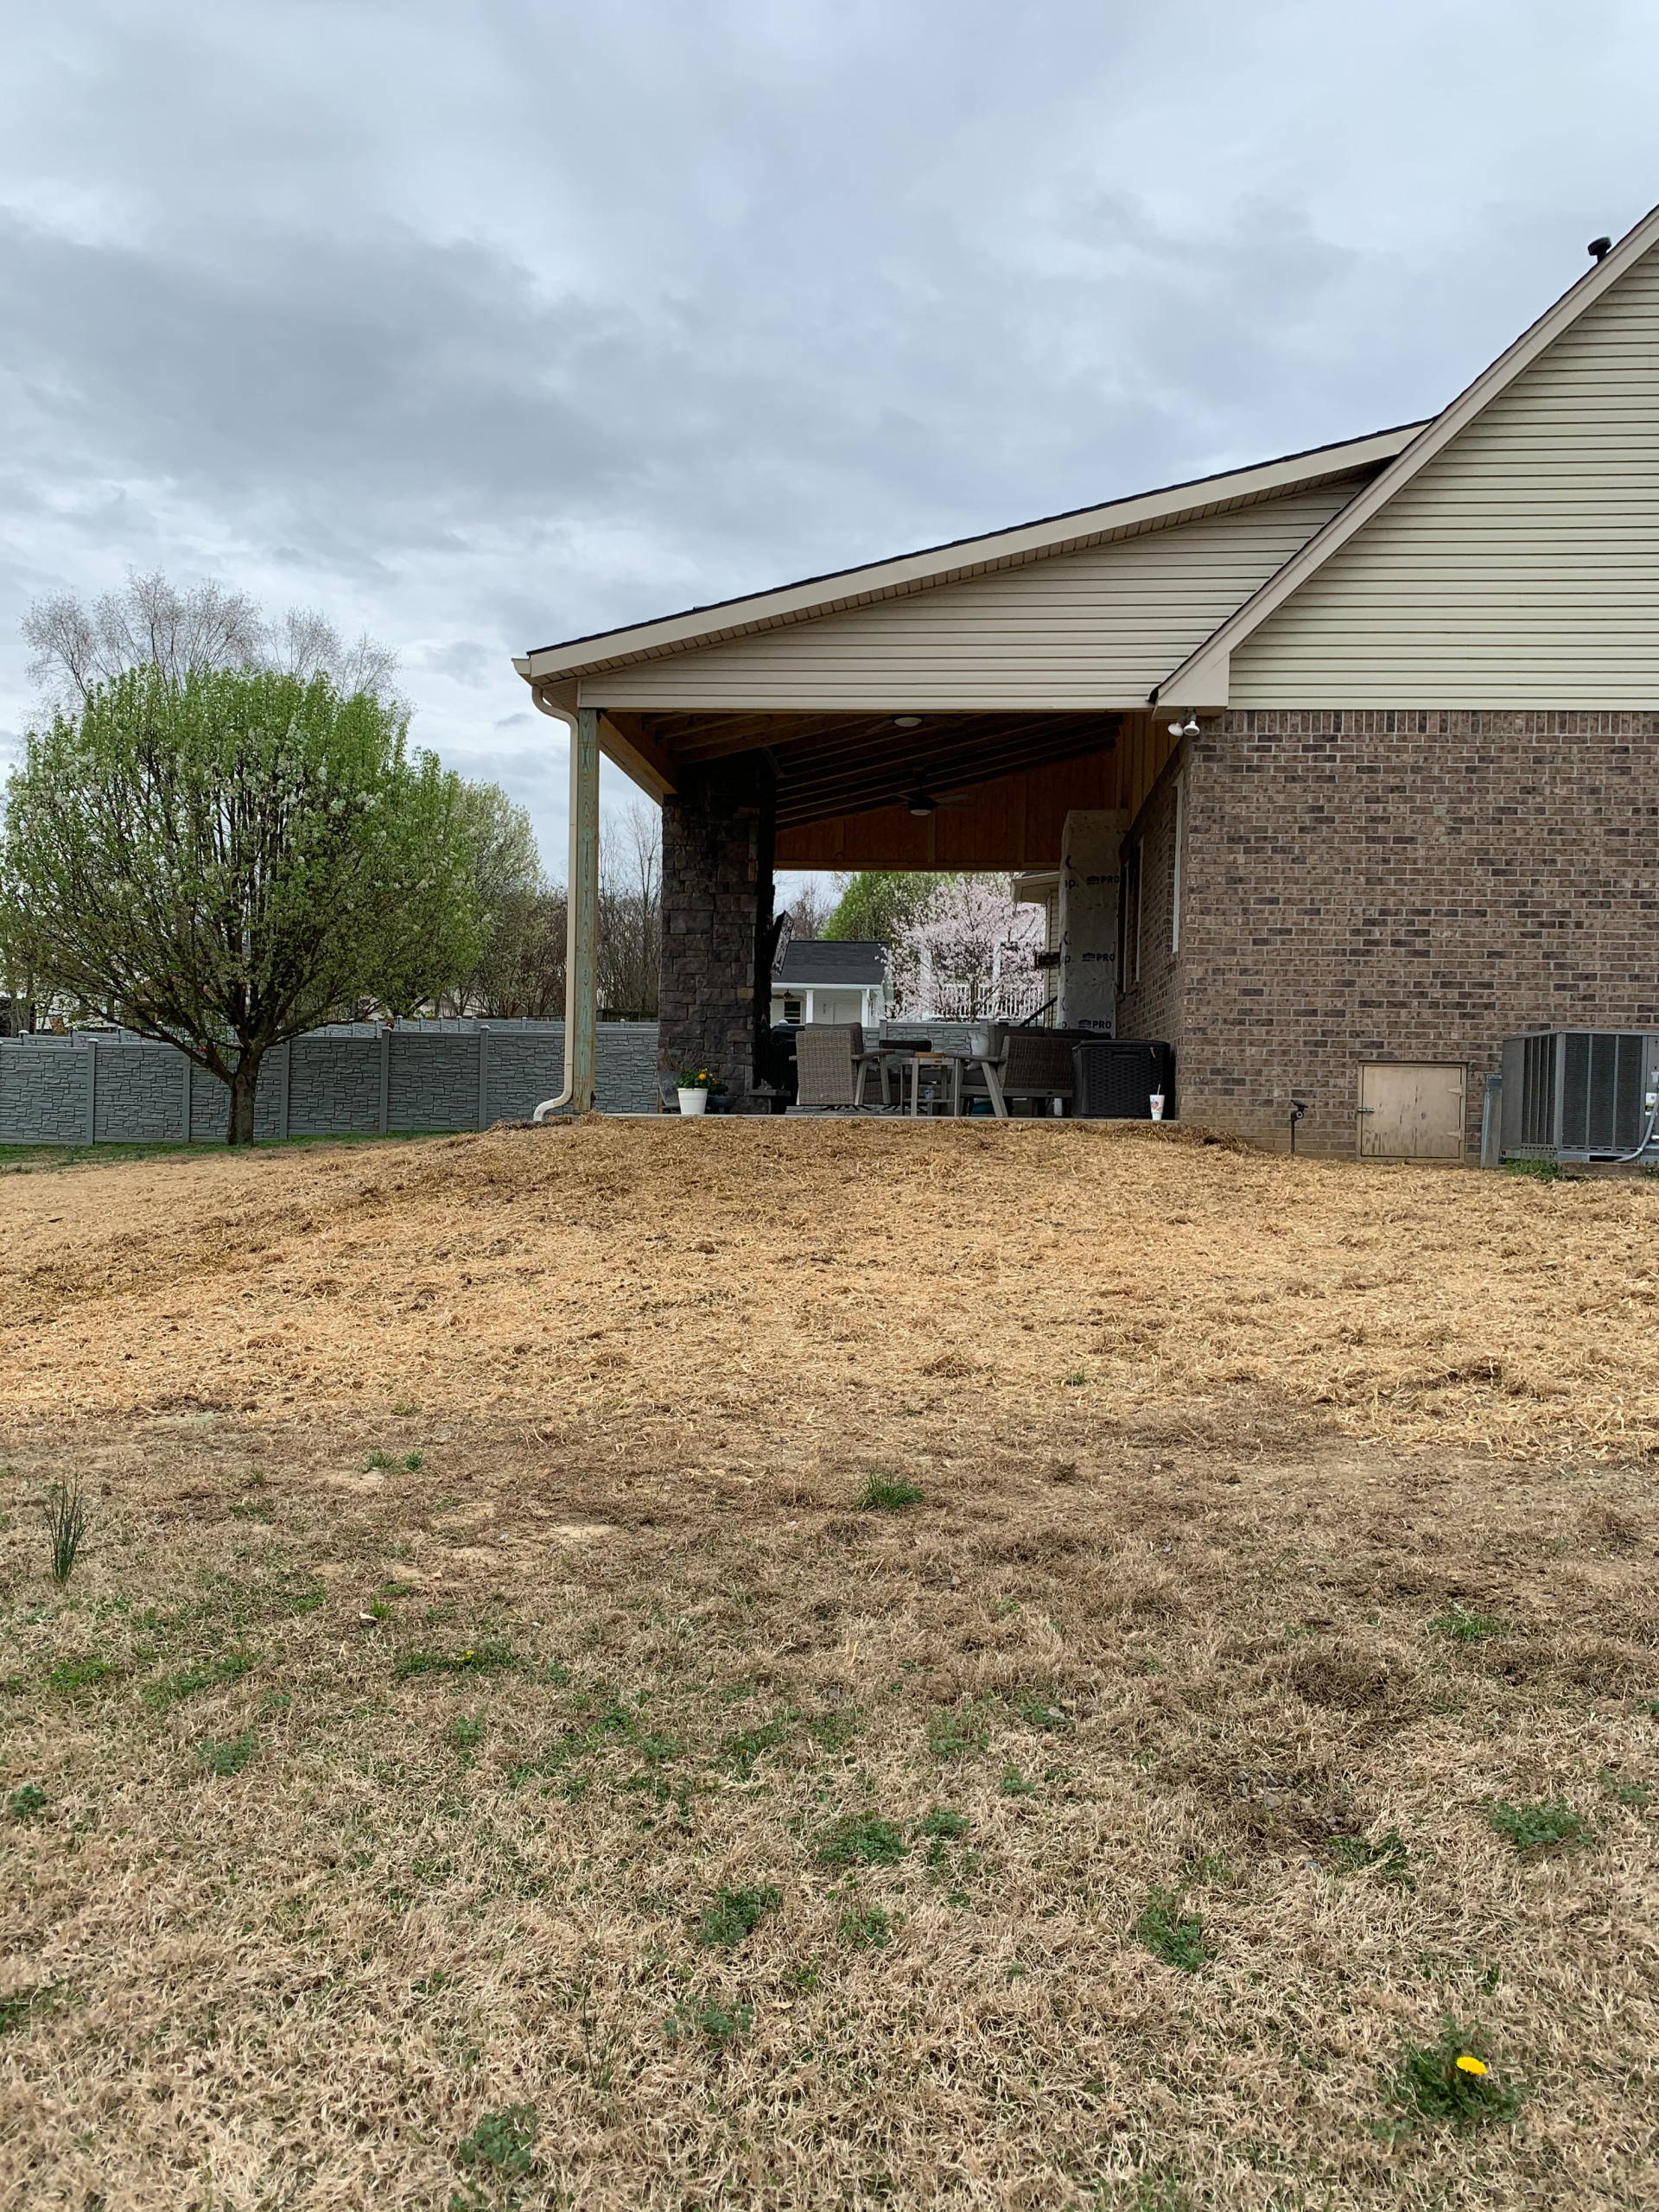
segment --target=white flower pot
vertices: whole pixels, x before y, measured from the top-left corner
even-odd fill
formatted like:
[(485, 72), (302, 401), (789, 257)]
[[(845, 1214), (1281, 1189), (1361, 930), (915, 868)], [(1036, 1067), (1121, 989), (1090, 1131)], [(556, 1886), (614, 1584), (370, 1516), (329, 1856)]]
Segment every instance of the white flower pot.
[(706, 1114), (709, 1094), (707, 1090), (700, 1087), (677, 1089), (677, 1096), (681, 1115), (690, 1117), (702, 1116)]

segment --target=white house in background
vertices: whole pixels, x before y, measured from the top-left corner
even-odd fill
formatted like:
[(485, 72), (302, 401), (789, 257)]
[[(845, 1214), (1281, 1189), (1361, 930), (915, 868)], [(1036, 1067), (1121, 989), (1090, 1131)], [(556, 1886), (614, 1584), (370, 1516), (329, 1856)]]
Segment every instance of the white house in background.
[(890, 948), (887, 943), (791, 939), (783, 952), (772, 976), (772, 1020), (773, 1023), (860, 1023), (868, 1028), (879, 1025), (890, 1013)]

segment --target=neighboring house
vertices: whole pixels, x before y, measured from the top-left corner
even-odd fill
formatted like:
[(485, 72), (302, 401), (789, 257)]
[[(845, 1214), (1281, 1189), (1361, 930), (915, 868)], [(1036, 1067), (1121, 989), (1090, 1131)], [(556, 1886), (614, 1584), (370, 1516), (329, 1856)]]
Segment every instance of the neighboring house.
[(1395, 429), (532, 653), (518, 664), (543, 707), (575, 722), (582, 760), (601, 749), (664, 803), (664, 1047), (667, 1060), (720, 1061), (740, 1091), (748, 1084), (766, 995), (772, 868), (936, 868), (1020, 871), (1033, 899), (1055, 893), (1049, 939), (1061, 1019), (1172, 1042), (1181, 1115), (1281, 1147), (1301, 1099), (1300, 1147), (1465, 1153), (1504, 1036), (1536, 1027), (1659, 1030), (1659, 210), (1624, 237), (1440, 416)]
[(882, 942), (844, 942), (791, 938), (772, 975), (771, 1017), (772, 1023), (859, 1023), (871, 1029), (886, 1019), (889, 1010), (889, 946)]

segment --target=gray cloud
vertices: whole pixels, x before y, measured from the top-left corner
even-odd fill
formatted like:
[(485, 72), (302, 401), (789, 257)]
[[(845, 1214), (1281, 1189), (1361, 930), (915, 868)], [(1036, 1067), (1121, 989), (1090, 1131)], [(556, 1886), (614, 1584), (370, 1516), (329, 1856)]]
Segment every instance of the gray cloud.
[(615, 7), (356, 0), (254, 10), (192, 0), (63, 0), (13, 33), (0, 103), (0, 308), (8, 334), (0, 447), (0, 723), (21, 725), (27, 696), (16, 615), (41, 590), (104, 588), (130, 564), (230, 577), (275, 604), (314, 603), (399, 645), (423, 740), (473, 772), (499, 772), (534, 808), (550, 855), (563, 836), (563, 731), (526, 711), (508, 656), (535, 644), (1405, 419), (1440, 404), (1580, 270), (1585, 238), (1627, 226), (1648, 202), (1646, 104), (1659, 28), (1637, 0), (1562, 10), (1530, 0), (1330, 9), (1310, 0), (1168, 0), (1156, 11), (1087, 0), (1020, 10), (977, 0), (619, 0)]

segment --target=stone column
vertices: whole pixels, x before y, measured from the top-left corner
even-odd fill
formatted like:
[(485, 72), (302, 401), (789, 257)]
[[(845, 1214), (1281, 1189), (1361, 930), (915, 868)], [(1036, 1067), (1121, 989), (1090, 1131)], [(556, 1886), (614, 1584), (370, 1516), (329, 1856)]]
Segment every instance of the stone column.
[(716, 1071), (741, 1111), (756, 1086), (756, 1046), (769, 1023), (769, 1001), (757, 1005), (757, 990), (769, 988), (772, 895), (773, 798), (771, 772), (760, 756), (748, 753), (685, 771), (677, 792), (664, 800), (662, 944), (658, 1069), (665, 1074), (692, 1066)]
[(1119, 810), (1090, 810), (1068, 812), (1064, 825), (1058, 901), (1059, 952), (1058, 1027), (1098, 1030), (1108, 1036), (1115, 1033), (1117, 994), (1120, 850), (1128, 817)]

